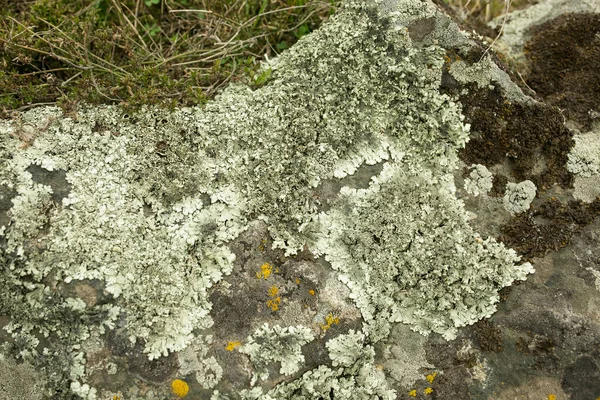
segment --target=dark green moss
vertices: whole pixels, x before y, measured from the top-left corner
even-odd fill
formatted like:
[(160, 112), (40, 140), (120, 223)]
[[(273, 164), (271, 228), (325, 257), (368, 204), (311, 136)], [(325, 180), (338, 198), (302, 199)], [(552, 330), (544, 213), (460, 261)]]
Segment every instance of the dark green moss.
[(502, 241), (508, 246), (514, 249), (519, 253), (529, 259), (533, 257), (543, 257), (547, 252), (565, 247), (570, 241), (573, 235), (600, 216), (600, 198), (593, 202), (588, 204), (578, 201), (574, 201), (564, 204), (554, 197), (545, 201), (541, 205), (533, 207), (530, 212), (517, 215), (501, 227)]
[(557, 108), (538, 103), (511, 103), (502, 94), (498, 87), (493, 90), (479, 89), (474, 85), (470, 85), (468, 92), (460, 97), (467, 120), (471, 125), (471, 139), (460, 153), (461, 158), (468, 164), (482, 164), (488, 167), (498, 164), (507, 163), (511, 168), (513, 178), (520, 181), (529, 179), (541, 190), (549, 189), (554, 183), (565, 187), (571, 187), (573, 178), (566, 168), (568, 154), (574, 143), (571, 132), (564, 125), (564, 118)]
[(582, 124), (585, 128), (589, 128), (596, 117), (589, 113), (593, 110), (600, 113), (600, 75), (597, 70), (600, 63), (600, 14), (575, 14), (569, 13), (544, 23), (531, 29), (531, 37), (525, 46), (525, 54), (529, 60), (531, 68), (527, 78), (527, 84), (549, 103), (557, 106), (565, 111), (565, 116)]
[(481, 320), (473, 325), (473, 336), (478, 347), (487, 352), (499, 352), (503, 350), (503, 343), (504, 343), (502, 331), (495, 323), (489, 320)]

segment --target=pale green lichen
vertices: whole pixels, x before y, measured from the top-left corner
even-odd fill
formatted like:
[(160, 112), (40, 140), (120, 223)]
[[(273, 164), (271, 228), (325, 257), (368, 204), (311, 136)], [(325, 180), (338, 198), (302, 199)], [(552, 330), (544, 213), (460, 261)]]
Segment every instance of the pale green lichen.
[(180, 367), (179, 374), (183, 377), (193, 373), (198, 383), (205, 389), (210, 389), (217, 385), (223, 375), (223, 370), (215, 358), (211, 356), (207, 356), (209, 346), (214, 341), (210, 335), (205, 337), (200, 335), (196, 337), (194, 341), (184, 350), (178, 353), (178, 360)]
[[(33, 326), (45, 335), (55, 331), (60, 339), (70, 335), (72, 344), (65, 354), (77, 360), (67, 367), (74, 391), (85, 392), (84, 357), (76, 345), (94, 330), (110, 329), (121, 312), (132, 340), (142, 339), (150, 359), (187, 348), (194, 339), (193, 331), (211, 327), (209, 290), (233, 269), (234, 256), (228, 246), (255, 218), (266, 221), (275, 245), (291, 255), (307, 245), (319, 255), (324, 255), (349, 289), (365, 320), (364, 334), (371, 344), (386, 336), (392, 322), (405, 322), (421, 333), (438, 332), (453, 338), (456, 329), (493, 313), (499, 289), (533, 271), (528, 263), (517, 267), (517, 255), (491, 239), (482, 240), (468, 225), (462, 203), (455, 197), (453, 174), (457, 164), (457, 152), (469, 138), (457, 101), (439, 91), (446, 50), (435, 44), (413, 48), (406, 24), (425, 11), (434, 16), (434, 6), (398, 0), (394, 12), (381, 14), (377, 4), (352, 0), (321, 29), (302, 38), (295, 46), (268, 65), (272, 70), (268, 83), (255, 91), (242, 85), (231, 85), (205, 107), (182, 108), (172, 113), (147, 108), (131, 116), (116, 107), (81, 107), (75, 115), (63, 116), (57, 108), (32, 109), (17, 120), (0, 122), (0, 185), (14, 192), (9, 223), (0, 229), (6, 244), (0, 255), (4, 264), (2, 289), (16, 295), (1, 300), (14, 320), (9, 327), (13, 336), (32, 337)], [(270, 393), (275, 399), (297, 390), (309, 397), (337, 390), (341, 398), (393, 398), (363, 336), (349, 336), (331, 344), (339, 368), (320, 367)], [(265, 362), (281, 361), (283, 375), (297, 372), (303, 360), (300, 347), (314, 337), (307, 328), (261, 328), (241, 347), (258, 369), (253, 380), (266, 378)], [(87, 306), (55, 296), (50, 287), (85, 279), (100, 280), (114, 304)], [(343, 188), (335, 199), (320, 199), (314, 193), (325, 180), (336, 180), (355, 172), (362, 164), (383, 164), (383, 171), (364, 189)], [(34, 164), (48, 171), (65, 171), (70, 192), (59, 204), (52, 199), (53, 187), (34, 181), (28, 168)], [(351, 367), (336, 353), (336, 347), (362, 344), (366, 352)], [(216, 373), (203, 384), (210, 388), (219, 379)], [(59, 325), (66, 313), (70, 319), (67, 328)], [(19, 133), (27, 125), (27, 144)], [(327, 200), (331, 200), (329, 211), (321, 212)], [(33, 343), (25, 346), (34, 356)]]
[(575, 144), (570, 153), (566, 168), (575, 175), (574, 190), (573, 194), (575, 198), (587, 202), (593, 202), (600, 194), (600, 186), (598, 182), (600, 179), (600, 128), (584, 134), (574, 136)]
[(472, 170), (469, 175), (469, 177), (464, 179), (464, 189), (470, 194), (474, 196), (484, 195), (488, 193), (492, 188), (493, 184), (493, 176), (491, 172), (483, 165), (479, 164), (471, 165)]
[(506, 187), (505, 194), (503, 198), (503, 204), (505, 209), (513, 215), (527, 211), (536, 195), (537, 188), (533, 182), (527, 180), (519, 183), (515, 183), (509, 182)]
[(299, 378), (293, 381), (279, 385), (265, 394), (262, 394), (262, 390), (257, 390), (253, 393), (248, 393), (245, 398), (250, 399), (268, 400), (283, 399), (295, 400), (325, 398), (367, 400), (375, 398), (386, 400), (396, 399), (396, 392), (387, 385), (384, 372), (374, 364), (375, 351), (371, 345), (367, 344), (365, 335), (361, 332), (350, 331), (346, 334), (340, 335), (326, 343), (334, 368), (323, 365), (305, 373)]
[(584, 177), (588, 177), (600, 175), (600, 131), (598, 132), (592, 132), (585, 134), (577, 135), (574, 137), (575, 145), (569, 154), (567, 165), (567, 169), (572, 173), (580, 175)]
[(291, 375), (298, 371), (304, 361), (304, 357), (301, 350), (303, 345), (313, 340), (315, 336), (311, 329), (303, 326), (298, 326), (282, 327), (278, 325), (271, 327), (266, 323), (254, 331), (252, 335), (248, 337), (244, 343), (239, 349), (240, 352), (249, 356), (254, 368), (252, 380), (251, 384), (254, 385), (258, 379), (265, 380), (269, 378), (269, 373), (267, 367), (270, 362), (278, 362), (281, 364), (280, 373), (284, 375)]
[(342, 188), (340, 204), (328, 214), (322, 216), (328, 234), (317, 247), (338, 272), (341, 280), (351, 288), (352, 294), (367, 324), (366, 330), (376, 341), (388, 335), (390, 322), (405, 322), (424, 335), (432, 331), (452, 339), (456, 333), (456, 328), (467, 325), (492, 314), (499, 299), (496, 291), (518, 279), (522, 279), (533, 270), (530, 264), (514, 266), (519, 259), (516, 253), (491, 239), (481, 240), (467, 223), (465, 210), (454, 194), (453, 179), (450, 174), (440, 175), (429, 168), (409, 167), (389, 163), (368, 189)]

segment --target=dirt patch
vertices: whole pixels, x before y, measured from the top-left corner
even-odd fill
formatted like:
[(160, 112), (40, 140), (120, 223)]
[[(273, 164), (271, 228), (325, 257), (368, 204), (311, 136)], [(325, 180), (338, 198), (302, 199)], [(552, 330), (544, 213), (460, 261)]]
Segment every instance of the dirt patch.
[(594, 115), (590, 113), (591, 109), (598, 112), (600, 108), (600, 75), (597, 70), (600, 63), (600, 14), (578, 14), (568, 13), (531, 29), (531, 39), (525, 44), (525, 53), (530, 63), (530, 72), (527, 78), (527, 84), (548, 102), (564, 110), (568, 118), (576, 121), (583, 125), (586, 129), (590, 128)]

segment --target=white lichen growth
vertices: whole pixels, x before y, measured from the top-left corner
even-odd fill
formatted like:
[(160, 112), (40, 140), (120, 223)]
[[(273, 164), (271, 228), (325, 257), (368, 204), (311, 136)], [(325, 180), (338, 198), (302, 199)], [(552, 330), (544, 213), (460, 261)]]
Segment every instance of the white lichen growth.
[(397, 398), (396, 392), (388, 387), (384, 372), (374, 364), (375, 351), (373, 347), (366, 342), (366, 336), (361, 332), (355, 332), (351, 330), (348, 334), (344, 334), (330, 340), (326, 343), (334, 368), (330, 368), (324, 365), (307, 372), (294, 381), (279, 385), (266, 394), (254, 398), (262, 400), (287, 399), (294, 400), (306, 399), (329, 398), (352, 400), (367, 400), (376, 398), (386, 400), (393, 400)]
[(509, 182), (506, 187), (505, 194), (503, 198), (503, 204), (505, 209), (513, 215), (527, 211), (536, 195), (536, 191), (537, 189), (534, 183), (526, 179), (525, 181), (518, 183)]
[[(194, 340), (194, 331), (211, 327), (209, 291), (232, 270), (235, 257), (228, 245), (256, 218), (267, 222), (274, 245), (290, 255), (307, 246), (327, 259), (349, 289), (365, 320), (364, 333), (347, 335), (329, 344), (337, 368), (319, 367), (269, 393), (274, 398), (319, 398), (334, 389), (343, 399), (394, 398), (382, 372), (374, 366), (370, 344), (385, 337), (392, 322), (405, 322), (420, 333), (437, 332), (453, 338), (457, 328), (493, 314), (498, 290), (533, 271), (529, 264), (517, 266), (520, 257), (492, 239), (482, 240), (468, 225), (462, 203), (455, 196), (453, 173), (458, 163), (457, 151), (467, 143), (468, 129), (456, 99), (439, 92), (446, 51), (438, 45), (413, 47), (405, 25), (423, 13), (435, 14), (432, 4), (400, 0), (395, 11), (382, 16), (377, 2), (350, 1), (320, 30), (301, 39), (295, 46), (270, 63), (270, 82), (255, 90), (240, 84), (231, 85), (204, 107), (182, 108), (170, 113), (147, 107), (131, 116), (115, 106), (81, 107), (75, 116), (63, 116), (57, 107), (36, 108), (20, 115), (20, 121), (0, 121), (0, 185), (15, 193), (9, 213), (10, 222), (0, 230), (9, 252), (0, 249), (0, 260), (6, 264), (1, 281), (17, 295), (10, 305), (17, 319), (11, 332), (29, 338), (34, 325), (45, 335), (57, 331), (73, 345), (66, 351), (75, 360), (69, 368), (74, 391), (85, 392), (84, 358), (76, 347), (92, 329), (102, 332), (122, 314), (132, 340), (142, 339), (150, 359), (187, 348)], [(258, 329), (240, 349), (256, 366), (252, 384), (268, 377), (267, 364), (279, 360), (284, 376), (297, 372), (304, 360), (300, 348), (315, 337), (308, 327), (265, 326)], [(383, 163), (383, 171), (364, 189), (343, 188), (327, 212), (320, 212), (325, 201), (314, 194), (321, 183), (353, 174), (360, 166)], [(86, 308), (80, 303), (57, 298), (49, 287), (88, 279), (102, 282), (113, 303)], [(35, 181), (28, 170), (34, 164), (48, 171), (64, 171), (69, 189), (67, 197), (55, 202), (51, 186)], [(190, 353), (187, 361), (206, 374), (197, 379), (206, 387), (213, 387), (219, 379), (219, 366), (198, 348), (197, 365)], [(22, 147), (16, 132), (19, 124), (31, 126), (36, 140)], [(74, 326), (62, 327), (58, 316), (65, 310), (74, 315)], [(100, 313), (99, 323), (85, 324), (82, 314)], [(284, 397), (298, 390), (306, 397)], [(353, 351), (342, 357), (341, 347)]]
[(390, 322), (405, 322), (421, 333), (437, 332), (451, 339), (456, 333), (456, 328), (470, 324), (493, 313), (499, 299), (496, 291), (518, 279), (523, 279), (533, 270), (530, 264), (514, 265), (519, 259), (516, 253), (491, 239), (481, 240), (468, 224), (462, 203), (455, 198), (452, 175), (439, 175), (433, 170), (412, 165), (412, 170), (399, 164), (388, 163), (368, 189), (342, 188), (339, 205), (321, 217), (327, 233), (318, 248), (337, 271), (341, 280), (348, 285), (366, 323), (366, 331), (375, 341), (387, 336)]
[(239, 349), (240, 352), (249, 356), (254, 368), (252, 380), (251, 384), (254, 385), (258, 379), (263, 380), (268, 379), (269, 375), (267, 367), (270, 362), (281, 362), (280, 373), (284, 375), (291, 375), (298, 371), (304, 361), (304, 357), (301, 350), (302, 346), (311, 341), (316, 337), (310, 328), (303, 326), (298, 326), (282, 327), (278, 325), (271, 327), (267, 323), (255, 330), (255, 331)]
[(178, 353), (178, 361), (180, 366), (179, 375), (184, 377), (192, 373), (194, 373), (197, 382), (205, 389), (210, 389), (217, 385), (221, 379), (223, 374), (223, 370), (214, 356), (207, 357), (209, 345), (213, 342), (212, 336), (200, 336), (196, 337), (194, 341), (184, 350)]
[(570, 153), (566, 168), (575, 175), (574, 190), (574, 197), (588, 203), (594, 201), (600, 194), (600, 129), (588, 133), (574, 136), (575, 144)]
[(593, 132), (574, 136), (575, 144), (568, 157), (567, 168), (572, 173), (586, 177), (590, 177), (600, 175), (600, 133)]
[(492, 188), (493, 184), (493, 175), (484, 165), (476, 164), (471, 166), (472, 170), (469, 175), (469, 177), (464, 179), (464, 189), (470, 194), (474, 196), (484, 195), (488, 193)]
[(344, 367), (350, 367), (358, 360), (363, 357), (370, 357), (374, 355), (374, 351), (372, 346), (365, 346), (365, 336), (361, 331), (357, 332), (351, 330), (346, 334), (339, 335), (333, 339), (330, 339), (326, 344), (332, 364), (335, 367), (341, 366)]

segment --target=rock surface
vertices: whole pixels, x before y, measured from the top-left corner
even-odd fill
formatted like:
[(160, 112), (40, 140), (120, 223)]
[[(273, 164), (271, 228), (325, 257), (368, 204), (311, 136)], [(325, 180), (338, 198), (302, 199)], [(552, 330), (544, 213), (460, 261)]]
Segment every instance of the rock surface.
[[(233, 84), (204, 108), (184, 108), (171, 113), (149, 108), (131, 116), (116, 107), (82, 108), (68, 116), (56, 108), (37, 108), (0, 123), (0, 330), (1, 349), (0, 398), (162, 399), (184, 395), (190, 399), (511, 399), (518, 398), (595, 399), (600, 396), (600, 214), (598, 150), (600, 103), (592, 87), (600, 78), (590, 64), (599, 61), (598, 30), (598, 2), (547, 1), (509, 18), (503, 43), (511, 51), (500, 55), (522, 66), (522, 81), (472, 33), (467, 33), (432, 3), (398, 0), (368, 2), (350, 0), (326, 25), (265, 66), (270, 79), (257, 90)], [(517, 207), (504, 207), (511, 190), (524, 182), (529, 189)], [(542, 39), (553, 35), (566, 41), (561, 47)], [(574, 68), (563, 69), (566, 48)], [(15, 382), (35, 380), (23, 390)], [(577, 95), (583, 86), (589, 95)]]

